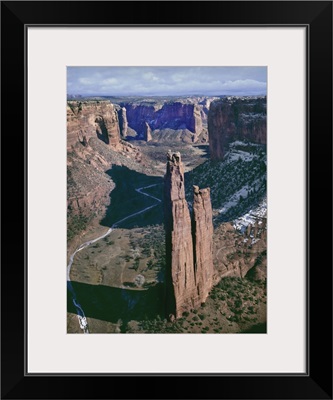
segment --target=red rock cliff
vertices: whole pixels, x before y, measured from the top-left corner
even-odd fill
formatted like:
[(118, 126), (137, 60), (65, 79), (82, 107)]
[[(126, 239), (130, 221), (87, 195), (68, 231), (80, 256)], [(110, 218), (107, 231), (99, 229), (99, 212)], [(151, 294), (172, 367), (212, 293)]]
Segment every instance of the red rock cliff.
[(228, 150), (228, 144), (233, 141), (238, 140), (246, 140), (257, 143), (266, 144), (267, 129), (266, 126), (266, 97), (260, 98), (228, 98), (211, 102), (208, 117), (208, 128), (210, 155), (211, 159), (219, 160), (223, 159), (224, 155)]
[(179, 153), (168, 153), (167, 170), (165, 177), (165, 219), (166, 241), (166, 258), (167, 262), (166, 275), (166, 305), (167, 315), (173, 315), (177, 318), (181, 317), (183, 312), (200, 306), (205, 300), (212, 286), (213, 279), (212, 240), (213, 227), (212, 222), (212, 213), (209, 189), (200, 190), (196, 187), (194, 195), (193, 227), (188, 205), (185, 199), (184, 182), (184, 170)]
[(79, 141), (87, 140), (91, 137), (98, 137), (106, 143), (112, 146), (118, 145), (120, 141), (120, 132), (118, 114), (113, 104), (108, 101), (67, 101), (67, 147), (69, 148)]

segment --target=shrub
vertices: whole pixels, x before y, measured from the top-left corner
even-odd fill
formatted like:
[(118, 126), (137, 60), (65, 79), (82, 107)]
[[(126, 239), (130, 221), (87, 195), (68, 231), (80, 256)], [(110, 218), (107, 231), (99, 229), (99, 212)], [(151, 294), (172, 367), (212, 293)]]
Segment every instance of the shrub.
[(238, 297), (235, 301), (235, 306), (236, 308), (240, 308), (242, 305), (242, 300), (239, 298)]

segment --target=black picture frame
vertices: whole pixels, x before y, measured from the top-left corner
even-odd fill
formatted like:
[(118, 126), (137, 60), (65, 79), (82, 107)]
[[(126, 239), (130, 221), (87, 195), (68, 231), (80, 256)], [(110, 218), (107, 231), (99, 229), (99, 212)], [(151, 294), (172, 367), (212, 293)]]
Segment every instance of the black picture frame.
[[(2, 157), (2, 195), (1, 338), (1, 395), (3, 399), (102, 399), (107, 398), (146, 399), (157, 398), (300, 399), (332, 399), (332, 274), (331, 229), (325, 232), (325, 225), (331, 228), (332, 212), (332, 1), (244, 1), (139, 2), (123, 2), (103, 1), (99, 2), (73, 1), (27, 2), (5, 1), (1, 3), (2, 107), (1, 129)], [(72, 26), (77, 24), (84, 25), (185, 26), (235, 25), (262, 26), (304, 25), (308, 31), (308, 76), (307, 99), (308, 110), (307, 183), (308, 194), (307, 203), (307, 242), (308, 294), (307, 299), (308, 321), (307, 341), (309, 354), (306, 374), (205, 375), (201, 374), (163, 375), (90, 376), (86, 374), (62, 376), (51, 375), (37, 376), (26, 374), (26, 330), (26, 308), (27, 238), (26, 213), (27, 207), (26, 112), (26, 47), (25, 36), (27, 27), (33, 25), (57, 25)]]

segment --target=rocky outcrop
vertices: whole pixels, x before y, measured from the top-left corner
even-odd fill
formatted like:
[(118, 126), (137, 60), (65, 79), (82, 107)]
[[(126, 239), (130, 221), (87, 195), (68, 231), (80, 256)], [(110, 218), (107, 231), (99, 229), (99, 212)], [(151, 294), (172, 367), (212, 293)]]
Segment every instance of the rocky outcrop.
[(148, 142), (152, 140), (151, 129), (148, 123), (146, 121), (145, 125), (144, 138), (144, 139), (147, 143)]
[(127, 108), (123, 107), (118, 111), (118, 115), (120, 130), (121, 137), (125, 139), (127, 136), (128, 129), (128, 125), (126, 109)]
[(216, 160), (222, 160), (228, 149), (228, 144), (236, 140), (245, 140), (256, 143), (262, 144), (266, 144), (267, 131), (266, 112), (266, 96), (259, 98), (226, 98), (221, 100), (213, 101), (210, 105), (208, 116), (208, 130), (210, 154), (211, 159)]
[(118, 114), (113, 104), (108, 101), (67, 101), (67, 147), (69, 148), (79, 140), (85, 137), (86, 142), (92, 137), (97, 137), (109, 145), (114, 147), (118, 145), (120, 141), (120, 132)]
[(212, 223), (212, 213), (209, 189), (200, 190), (196, 186), (194, 192), (193, 225), (188, 205), (185, 199), (184, 180), (184, 167), (179, 153), (168, 153), (167, 168), (165, 179), (165, 219), (166, 241), (166, 259), (167, 263), (166, 274), (166, 308), (168, 316), (172, 315), (178, 318), (182, 316), (183, 312), (199, 307), (201, 303), (205, 301), (213, 282), (212, 239), (213, 228)]

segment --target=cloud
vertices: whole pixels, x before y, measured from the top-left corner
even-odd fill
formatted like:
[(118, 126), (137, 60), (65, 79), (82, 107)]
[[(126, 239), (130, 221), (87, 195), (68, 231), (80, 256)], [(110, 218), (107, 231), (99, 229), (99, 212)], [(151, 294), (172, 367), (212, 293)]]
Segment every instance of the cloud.
[(117, 96), (136, 95), (191, 95), (195, 94), (210, 95), (247, 95), (266, 94), (267, 86), (267, 67), (261, 67), (68, 67), (67, 72), (68, 91), (72, 94), (92, 95), (113, 95)]
[(224, 85), (221, 85), (225, 88), (248, 88), (252, 87), (256, 88), (261, 87), (266, 87), (266, 83), (264, 82), (259, 82), (255, 80), (247, 79), (246, 80), (242, 80), (228, 81), (222, 84)]
[(144, 80), (151, 81), (155, 82), (159, 80), (160, 79), (151, 72), (146, 72), (148, 73), (144, 73), (143, 76)]
[(82, 77), (83, 78), (79, 78), (79, 82), (84, 85), (91, 85), (95, 83), (95, 81), (94, 80), (90, 78)]
[(171, 77), (171, 79), (175, 82), (182, 82), (184, 78), (184, 75), (180, 74), (173, 74)]
[(118, 80), (115, 78), (107, 78), (109, 79), (105, 79), (101, 82), (105, 85), (113, 85), (118, 83)]

